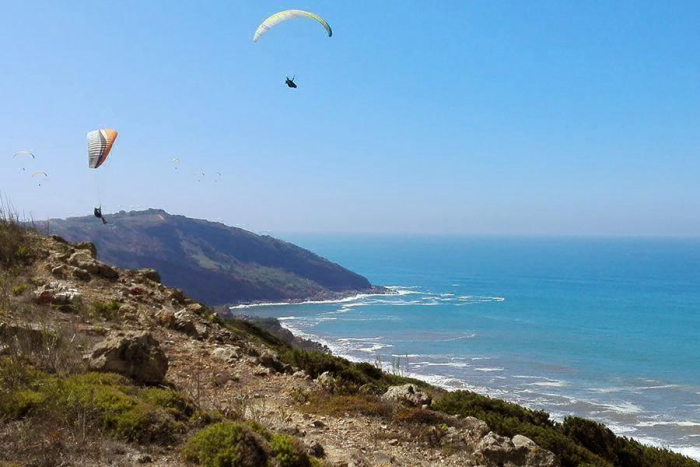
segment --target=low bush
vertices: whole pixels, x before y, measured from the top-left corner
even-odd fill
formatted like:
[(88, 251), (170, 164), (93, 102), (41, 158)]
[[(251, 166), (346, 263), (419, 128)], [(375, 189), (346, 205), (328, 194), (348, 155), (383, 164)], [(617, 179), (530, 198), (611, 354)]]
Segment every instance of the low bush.
[(296, 438), (286, 435), (274, 435), (270, 441), (272, 453), (280, 467), (311, 467), (311, 462), (302, 444)]
[(284, 467), (319, 467), (323, 464), (317, 459), (310, 457), (298, 439), (287, 435), (271, 434), (260, 425), (252, 421), (240, 422), (224, 421), (205, 428), (193, 435), (186, 443), (182, 450), (182, 455), (186, 461), (207, 467), (257, 467), (266, 465)]
[(112, 301), (106, 302), (95, 302), (90, 305), (87, 309), (87, 313), (88, 317), (93, 318), (98, 318), (103, 319), (107, 321), (111, 321), (117, 318), (119, 310), (121, 306), (120, 302)]
[(645, 446), (627, 438), (617, 436), (602, 424), (576, 417), (568, 417), (562, 424), (552, 421), (545, 412), (530, 410), (517, 405), (467, 391), (457, 391), (446, 395), (436, 402), (433, 407), (438, 410), (463, 416), (473, 416), (485, 421), (493, 431), (501, 435), (511, 437), (519, 433), (532, 439), (540, 446), (551, 451), (559, 457), (563, 467), (573, 467), (582, 465), (595, 466), (638, 467), (699, 467), (700, 463), (679, 454), (663, 449)]
[(361, 386), (367, 386), (372, 388), (371, 392), (380, 393), (384, 392), (389, 386), (410, 383), (423, 387), (429, 386), (427, 383), (409, 378), (386, 374), (380, 369), (366, 362), (354, 363), (343, 358), (320, 352), (295, 349), (287, 347), (278, 350), (280, 358), (283, 362), (302, 369), (314, 379), (325, 372), (331, 372), (335, 377), (340, 378), (347, 392), (351, 393), (356, 392)]
[(19, 284), (12, 287), (12, 294), (15, 296), (19, 296), (23, 294), (27, 289), (29, 286), (25, 283), (21, 283), (23, 284)]
[(562, 425), (562, 429), (565, 435), (590, 451), (608, 460), (616, 466), (625, 467), (697, 467), (700, 463), (667, 450), (643, 445), (638, 442), (628, 438), (616, 436), (613, 432), (604, 425), (593, 421), (577, 417), (566, 417)]
[(256, 467), (266, 465), (269, 456), (265, 446), (266, 441), (254, 433), (244, 424), (233, 422), (221, 422), (203, 429), (190, 438), (183, 448), (182, 453), (185, 460), (207, 467)]
[(27, 417), (38, 417), (55, 420), (58, 425), (71, 427), (87, 423), (113, 437), (127, 441), (146, 442), (166, 442), (172, 440), (176, 433), (183, 431), (184, 425), (176, 420), (187, 420), (194, 411), (192, 403), (179, 394), (165, 389), (140, 389), (125, 378), (115, 374), (91, 373), (63, 378), (28, 369), (18, 368), (25, 365), (3, 359), (0, 367), (0, 417), (19, 419)]

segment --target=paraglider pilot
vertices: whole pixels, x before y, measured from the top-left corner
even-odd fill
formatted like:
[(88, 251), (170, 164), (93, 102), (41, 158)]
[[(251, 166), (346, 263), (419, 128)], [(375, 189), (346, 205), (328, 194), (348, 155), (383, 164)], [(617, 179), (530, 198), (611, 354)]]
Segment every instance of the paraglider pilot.
[(285, 81), (286, 85), (290, 88), (297, 88), (297, 86), (294, 81), (295, 78), (294, 75), (291, 79), (287, 76)]
[(102, 214), (101, 207), (98, 207), (94, 208), (94, 216), (102, 220), (103, 224), (107, 224), (107, 222), (103, 216)]

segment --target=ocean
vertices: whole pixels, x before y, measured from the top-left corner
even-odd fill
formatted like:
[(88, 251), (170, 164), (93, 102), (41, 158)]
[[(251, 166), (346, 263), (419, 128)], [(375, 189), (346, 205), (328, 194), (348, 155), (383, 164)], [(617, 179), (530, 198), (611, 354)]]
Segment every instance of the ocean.
[(449, 389), (467, 389), (550, 412), (556, 420), (572, 414), (603, 422), (618, 434), (675, 450), (700, 460), (700, 239), (641, 239), (469, 237), (434, 236), (430, 237), (319, 235), (287, 235), (283, 237), (367, 277), (374, 284), (390, 286), (397, 294), (382, 296), (359, 296), (336, 302), (252, 307), (233, 311), (279, 318), (283, 325), (294, 332), (329, 345), (335, 354), (354, 360), (378, 362), (391, 371), (416, 376)]

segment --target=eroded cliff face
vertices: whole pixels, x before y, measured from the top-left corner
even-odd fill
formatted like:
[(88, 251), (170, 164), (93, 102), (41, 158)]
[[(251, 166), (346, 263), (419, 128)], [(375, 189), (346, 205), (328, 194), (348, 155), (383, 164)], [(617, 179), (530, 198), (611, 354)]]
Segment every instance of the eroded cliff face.
[(351, 292), (365, 292), (374, 289), (367, 279), (317, 255), (287, 242), (217, 223), (171, 215), (163, 210), (151, 210), (109, 215), (109, 224), (104, 225), (92, 217), (75, 218), (49, 221), (42, 227), (73, 242), (90, 241), (97, 246), (100, 259), (112, 265), (127, 268), (153, 267), (159, 271), (165, 284), (185, 290), (189, 296), (212, 306), (260, 301), (298, 300), (332, 298)]
[(207, 465), (348, 466), (395, 465), (418, 466), (449, 465), (558, 466), (557, 458), (525, 437), (498, 437), (485, 423), (472, 417), (449, 416), (430, 409), (433, 400), (442, 392), (421, 383), (386, 374), (368, 364), (358, 365), (321, 353), (307, 353), (245, 321), (221, 322), (209, 308), (162, 284), (160, 274), (154, 269), (122, 270), (101, 262), (92, 243), (70, 244), (58, 237), (48, 238), (31, 233), (25, 262), (2, 270), (0, 293), (0, 450), (0, 461), (21, 465)]

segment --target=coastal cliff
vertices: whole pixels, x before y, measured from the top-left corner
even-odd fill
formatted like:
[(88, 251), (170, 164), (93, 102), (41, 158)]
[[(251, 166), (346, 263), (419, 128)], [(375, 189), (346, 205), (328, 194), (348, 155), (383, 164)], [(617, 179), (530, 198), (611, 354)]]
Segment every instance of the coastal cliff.
[[(155, 269), (123, 270), (104, 263), (92, 243), (71, 244), (59, 237), (46, 237), (8, 222), (0, 222), (0, 451), (0, 465), (170, 465), (315, 467), (325, 466), (478, 466), (543, 467), (587, 465), (604, 466), (699, 466), (697, 462), (662, 449), (651, 448), (618, 436), (596, 422), (570, 417), (562, 423), (553, 422), (547, 414), (466, 391), (447, 392), (426, 383), (383, 371), (368, 363), (353, 363), (324, 352), (300, 349), (286, 334), (279, 337), (252, 322), (236, 319), (220, 320), (212, 309), (161, 283), (160, 274)], [(278, 332), (273, 323), (266, 328)]]
[(381, 292), (381, 288), (373, 287), (367, 279), (300, 247), (266, 235), (258, 235), (248, 231), (218, 223), (169, 214), (162, 210), (151, 209), (143, 211), (122, 212), (107, 216), (110, 224), (104, 225), (92, 216), (51, 220), (41, 224), (41, 230), (57, 234), (72, 242), (89, 241), (97, 246), (99, 259), (117, 267), (130, 268), (152, 267), (159, 270), (164, 284), (182, 289), (194, 298), (211, 306), (243, 303), (332, 299), (359, 292)]

